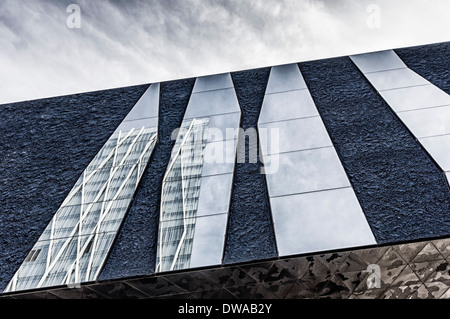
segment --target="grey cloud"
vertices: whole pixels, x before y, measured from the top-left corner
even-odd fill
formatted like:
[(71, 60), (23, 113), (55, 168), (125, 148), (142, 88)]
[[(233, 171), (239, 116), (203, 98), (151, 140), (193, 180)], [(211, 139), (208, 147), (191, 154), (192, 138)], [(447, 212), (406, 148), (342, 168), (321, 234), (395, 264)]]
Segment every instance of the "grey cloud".
[[(0, 103), (40, 97), (57, 95), (180, 78), (353, 53), (360, 51), (413, 43), (424, 43), (438, 38), (433, 28), (437, 24), (441, 30), (440, 39), (448, 35), (450, 28), (446, 27), (445, 8), (450, 9), (450, 4), (444, 0), (436, 0), (433, 7), (429, 6), (426, 16), (414, 11), (415, 7), (423, 9), (424, 0), (408, 0), (408, 9), (413, 15), (405, 18), (400, 11), (407, 3), (402, 0), (396, 5), (386, 0), (306, 0), (300, 1), (288, 0), (244, 1), (238, 0), (216, 1), (194, 0), (126, 0), (93, 1), (85, 0), (43, 0), (27, 1), (1, 0), (6, 4), (0, 12), (0, 67), (3, 71), (0, 77)], [(368, 30), (366, 23), (368, 4), (379, 4), (383, 13), (383, 25), (388, 27), (377, 30)], [(81, 7), (82, 29), (68, 29), (65, 24), (67, 16), (66, 6), (75, 2)], [(401, 21), (401, 27), (392, 27), (395, 21)], [(429, 26), (419, 28), (420, 24)]]

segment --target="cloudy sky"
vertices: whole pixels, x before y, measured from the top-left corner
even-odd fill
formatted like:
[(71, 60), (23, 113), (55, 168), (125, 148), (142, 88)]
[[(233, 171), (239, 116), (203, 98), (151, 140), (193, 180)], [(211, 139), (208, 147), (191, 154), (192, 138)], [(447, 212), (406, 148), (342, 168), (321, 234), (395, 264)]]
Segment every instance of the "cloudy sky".
[[(450, 41), (450, 0), (222, 0), (123, 0), (0, 0), (0, 103), (4, 103), (153, 82), (294, 62), (430, 43)], [(76, 4), (80, 10), (67, 10), (70, 4)]]

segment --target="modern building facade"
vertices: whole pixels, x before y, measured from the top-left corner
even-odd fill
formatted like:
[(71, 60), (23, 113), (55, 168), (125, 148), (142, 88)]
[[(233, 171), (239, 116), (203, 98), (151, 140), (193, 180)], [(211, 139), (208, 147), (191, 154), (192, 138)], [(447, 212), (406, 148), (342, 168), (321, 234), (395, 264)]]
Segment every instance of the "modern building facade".
[(0, 243), (0, 298), (385, 298), (450, 298), (450, 285), (450, 42), (268, 67), (3, 105), (0, 123), (4, 137), (0, 147), (2, 158), (0, 172), (2, 205)]

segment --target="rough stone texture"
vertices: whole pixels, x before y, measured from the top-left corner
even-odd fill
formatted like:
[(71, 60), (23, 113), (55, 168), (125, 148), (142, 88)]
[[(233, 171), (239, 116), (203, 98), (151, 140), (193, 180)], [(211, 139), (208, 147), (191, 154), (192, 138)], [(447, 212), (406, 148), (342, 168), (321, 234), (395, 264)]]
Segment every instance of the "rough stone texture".
[[(258, 158), (256, 163), (249, 163), (250, 152), (254, 152), (259, 155), (258, 145), (246, 138), (244, 150), (243, 145), (238, 148), (241, 153), (245, 152), (245, 163), (236, 163), (234, 177), (224, 255), (224, 264), (269, 258), (277, 256), (277, 251), (268, 194), (264, 175), (260, 172), (262, 165)], [(264, 96), (270, 68), (263, 68), (254, 70), (231, 73), (241, 110), (241, 128), (246, 131), (250, 129), (257, 129), (257, 123)]]
[(143, 176), (136, 192), (134, 200), (121, 228), (110, 255), (100, 276), (99, 280), (150, 274), (154, 272), (156, 261), (156, 250), (159, 220), (161, 188), (163, 177), (170, 159), (171, 151), (175, 141), (170, 139), (172, 132), (181, 125), (184, 113), (188, 103), (195, 79), (186, 79), (161, 83), (160, 92), (160, 99), (158, 140), (146, 171)]
[(376, 238), (379, 243), (390, 243), (430, 237), (447, 235), (450, 229), (450, 193), (445, 179), (442, 173), (385, 102), (359, 72), (348, 57), (344, 57), (303, 63), (299, 65), (323, 120)]
[(76, 181), (85, 168), (139, 98), (144, 92), (148, 85), (130, 87), (65, 96), (1, 105), (0, 130), (0, 201), (1, 205), (0, 222), (0, 292), (4, 289), (11, 278), (41, 234)]
[(131, 278), (127, 278), (83, 284), (77, 288), (58, 287), (30, 292), (21, 292), (6, 294), (0, 298), (27, 299), (191, 299), (350, 299), (448, 299), (450, 295), (450, 237), (416, 242), (315, 254), (221, 266), (204, 269), (189, 270)]
[(419, 46), (394, 50), (397, 54), (404, 62), (407, 66), (420, 75), (441, 89), (450, 94), (450, 42), (445, 42), (436, 44)]

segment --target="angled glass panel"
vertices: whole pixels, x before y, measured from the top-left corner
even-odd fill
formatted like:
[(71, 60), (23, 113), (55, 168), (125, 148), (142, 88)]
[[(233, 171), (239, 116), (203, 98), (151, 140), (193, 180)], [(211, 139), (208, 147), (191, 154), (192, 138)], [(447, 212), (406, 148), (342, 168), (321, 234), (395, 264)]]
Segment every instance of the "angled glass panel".
[[(273, 149), (271, 141), (265, 142), (261, 142), (260, 146), (262, 151), (263, 155), (301, 150), (321, 147), (332, 146), (332, 143), (320, 117), (315, 117), (290, 120), (278, 122), (267, 123), (257, 125), (261, 135), (263, 129), (267, 130), (266, 134), (270, 135), (272, 129), (278, 129), (279, 137), (278, 145)], [(300, 135), (303, 138), (299, 138)]]
[(160, 221), (159, 227), (157, 253), (157, 266), (156, 271), (158, 272), (175, 270), (189, 268), (192, 250), (192, 245), (197, 218), (195, 215), (190, 217), (164, 220)]
[[(143, 147), (135, 148), (133, 144), (129, 145), (128, 150), (117, 164), (113, 163), (108, 167), (102, 167), (95, 170), (91, 165), (88, 170), (87, 168), (76, 183), (74, 187), (63, 202), (64, 206), (70, 206), (82, 203), (86, 205), (94, 202), (111, 200), (116, 199), (132, 198), (136, 186), (135, 179), (137, 175), (141, 175), (150, 156), (148, 150), (152, 149), (156, 142), (156, 132), (152, 131), (153, 134)], [(116, 154), (111, 157), (120, 158), (117, 151), (112, 151)]]
[(282, 196), (292, 194), (330, 189), (350, 186), (348, 179), (336, 153), (333, 147), (319, 149), (300, 151), (264, 156), (264, 164), (267, 160), (274, 168), (278, 163), (278, 171), (266, 175), (270, 197)]
[[(128, 127), (120, 126), (117, 132), (113, 133), (79, 178), (32, 249), (40, 252), (37, 257), (26, 258), (6, 288), (5, 292), (76, 283), (95, 280), (98, 276), (134, 194), (157, 140), (157, 121), (143, 121), (139, 127)], [(159, 84), (152, 84), (137, 103), (130, 113), (135, 115), (148, 112), (142, 109), (149, 108), (158, 109), (159, 105)]]
[[(145, 94), (143, 94), (134, 107), (130, 111), (124, 119), (123, 121), (138, 120), (149, 118), (154, 118), (158, 117), (158, 108), (148, 107), (150, 105), (159, 105), (159, 96), (160, 84), (156, 83), (149, 86)], [(148, 124), (147, 127), (151, 127)]]
[(295, 90), (279, 93), (265, 95), (259, 119), (259, 124), (277, 121), (288, 120), (299, 118), (315, 116), (319, 115), (311, 96), (308, 90)]
[[(40, 252), (36, 259), (25, 260), (22, 266), (23, 273), (28, 275), (19, 276), (15, 284), (14, 290), (22, 290), (29, 289), (30, 286), (53, 286), (83, 281), (89, 281), (92, 276), (99, 272), (99, 268), (104, 255), (108, 253), (109, 248), (116, 235), (116, 232), (100, 232), (96, 236), (90, 235), (75, 235), (69, 238), (65, 238), (39, 241), (40, 242), (33, 248)], [(64, 258), (57, 258), (60, 251)], [(51, 272), (46, 274), (47, 268), (52, 268)]]
[(196, 222), (191, 259), (190, 262), (190, 267), (198, 267), (216, 265), (220, 264), (222, 259), (222, 255), (224, 248), (226, 228), (227, 226), (228, 214), (215, 215), (202, 217), (198, 217)]
[(274, 66), (271, 69), (270, 74), (266, 90), (266, 94), (276, 93), (293, 90), (306, 89), (307, 87), (298, 67), (296, 63), (276, 66)]
[(446, 134), (450, 134), (450, 105), (443, 107), (438, 107), (423, 109), (416, 110), (405, 112), (398, 113), (398, 115), (401, 119), (417, 138)]
[(185, 114), (184, 119), (189, 119), (198, 117), (202, 117), (214, 115), (238, 112), (240, 112), (237, 99), (236, 94), (233, 88), (227, 88), (229, 89), (224, 89), (194, 93), (191, 96), (189, 104), (193, 105), (188, 107)]
[(197, 78), (193, 89), (193, 93), (203, 92), (206, 91), (222, 89), (229, 88), (233, 88), (233, 85), (230, 73), (225, 73), (223, 74), (218, 74), (205, 76)]
[(237, 139), (232, 140), (209, 142), (207, 143), (205, 149), (204, 154), (204, 160), (202, 174), (203, 177), (220, 174), (231, 173), (234, 171), (236, 149), (237, 145)]
[(153, 117), (151, 118), (137, 119), (135, 120), (125, 121), (121, 123), (120, 127), (117, 128), (115, 132), (116, 134), (120, 131), (125, 132), (129, 131), (132, 129), (140, 128), (144, 126), (145, 127), (157, 127), (158, 125), (158, 117)]
[(450, 171), (450, 132), (448, 135), (438, 136), (424, 138), (418, 139), (421, 143), (430, 154), (444, 171)]
[(197, 216), (203, 216), (216, 214), (223, 213), (227, 213), (229, 208), (229, 199), (231, 194), (231, 190), (233, 178), (233, 174), (231, 173), (216, 175), (202, 177), (202, 183), (200, 191), (200, 198), (199, 200)]
[(388, 70), (402, 68), (406, 68), (406, 66), (393, 50), (386, 50), (382, 51), (360, 54), (349, 56), (352, 60), (358, 67), (363, 73), (375, 72)]
[(238, 133), (237, 128), (239, 127), (240, 119), (240, 112), (234, 112), (234, 113), (215, 115), (209, 117), (209, 121), (210, 123), (208, 133), (208, 141), (212, 142), (217, 141), (228, 139), (234, 139), (238, 137)]
[(414, 86), (430, 84), (427, 80), (420, 76), (409, 68), (405, 68), (401, 69), (397, 69), (371, 73), (366, 74), (367, 78), (377, 90), (383, 90)]
[(421, 86), (402, 88), (397, 89), (380, 91), (381, 95), (392, 108), (394, 111), (398, 112), (412, 110), (416, 109), (433, 107), (437, 106), (450, 105), (450, 96), (446, 93), (435, 86), (430, 84)]
[[(39, 252), (35, 258), (26, 257), (20, 268), (20, 272), (15, 272), (16, 279), (10, 282), (8, 291), (14, 291), (30, 289), (29, 287), (37, 287), (45, 271), (48, 262), (49, 240), (40, 239), (34, 246), (29, 255), (34, 252), (33, 257), (35, 256), (35, 252)], [(52, 241), (55, 247), (55, 248), (63, 246), (64, 240), (62, 239), (57, 239)]]
[(90, 179), (94, 178), (99, 175), (101, 171), (108, 170), (122, 166), (133, 165), (140, 153), (146, 147), (148, 138), (152, 137), (156, 132), (156, 128), (149, 128), (142, 131), (132, 129), (125, 134), (121, 132), (112, 136), (105, 145), (98, 153), (96, 157), (90, 162), (85, 171), (85, 176), (82, 174), (77, 182), (77, 185), (83, 181), (83, 178)]
[(271, 205), (278, 248), (280, 255), (286, 255), (321, 251), (374, 244), (376, 243), (362, 210), (352, 189), (350, 187), (342, 189), (325, 191), (271, 198)]
[[(122, 211), (127, 208), (130, 202), (130, 198), (126, 197), (125, 198), (106, 201), (99, 201), (83, 205), (65, 206), (60, 209), (57, 215), (52, 221), (51, 227), (47, 227), (44, 231), (41, 238), (43, 240), (46, 238), (66, 238), (72, 235), (74, 228), (79, 226), (78, 234), (89, 234), (93, 231), (114, 231), (115, 227), (122, 221)], [(84, 214), (82, 219), (79, 218), (80, 212)]]

